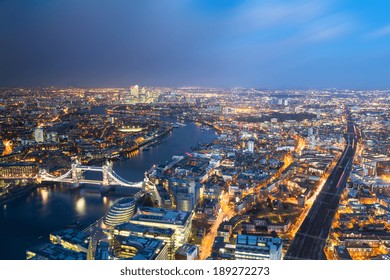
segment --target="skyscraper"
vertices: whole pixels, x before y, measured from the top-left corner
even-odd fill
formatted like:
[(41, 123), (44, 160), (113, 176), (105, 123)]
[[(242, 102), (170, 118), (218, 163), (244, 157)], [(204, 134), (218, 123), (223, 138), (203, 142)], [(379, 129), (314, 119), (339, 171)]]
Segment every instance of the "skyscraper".
[(34, 136), (35, 142), (38, 142), (39, 143), (44, 141), (44, 136), (43, 129), (41, 128), (36, 128), (34, 132)]
[(137, 85), (133, 85), (135, 86), (131, 86), (130, 89), (131, 97), (136, 100), (140, 99), (139, 98), (139, 86)]
[(252, 139), (251, 138), (248, 142), (248, 150), (250, 153), (254, 153), (254, 140)]

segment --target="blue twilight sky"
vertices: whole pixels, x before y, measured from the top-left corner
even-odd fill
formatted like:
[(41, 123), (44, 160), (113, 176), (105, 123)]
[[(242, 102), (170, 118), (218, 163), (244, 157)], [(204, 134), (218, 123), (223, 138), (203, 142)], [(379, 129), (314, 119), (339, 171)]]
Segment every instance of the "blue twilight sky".
[(267, 88), (390, 88), (390, 0), (246, 0), (49, 0), (0, 0), (0, 86), (126, 86), (133, 84), (152, 86), (213, 86), (224, 87), (241, 86)]

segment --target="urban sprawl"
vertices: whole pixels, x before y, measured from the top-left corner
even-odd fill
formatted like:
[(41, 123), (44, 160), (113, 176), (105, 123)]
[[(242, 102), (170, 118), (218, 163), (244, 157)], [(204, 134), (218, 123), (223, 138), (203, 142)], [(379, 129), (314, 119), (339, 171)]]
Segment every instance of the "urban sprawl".
[[(102, 196), (121, 188), (126, 190), (101, 219), (83, 227), (68, 227), (51, 233), (48, 242), (26, 249), (26, 259), (132, 259), (136, 260), (173, 259), (331, 259), (390, 259), (390, 92), (377, 90), (265, 90), (250, 88), (223, 89), (190, 87), (174, 88), (153, 88), (134, 85), (129, 88), (0, 88), (0, 204), (5, 204), (39, 187), (60, 184), (66, 188), (82, 188), (86, 184), (96, 185)], [(201, 143), (182, 154), (174, 155), (170, 161), (152, 165), (141, 182), (131, 182), (115, 173), (112, 162), (126, 160), (159, 144), (188, 122), (195, 123), (203, 131), (215, 131), (217, 135), (211, 143)], [(88, 179), (84, 174), (90, 170), (102, 173), (102, 179)]]

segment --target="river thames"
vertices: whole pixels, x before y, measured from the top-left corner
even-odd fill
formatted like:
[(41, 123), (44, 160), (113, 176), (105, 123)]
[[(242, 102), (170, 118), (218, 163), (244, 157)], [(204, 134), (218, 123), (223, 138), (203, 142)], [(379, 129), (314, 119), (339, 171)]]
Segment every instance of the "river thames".
[[(98, 189), (83, 188), (70, 190), (60, 185), (42, 186), (29, 193), (10, 202), (0, 208), (0, 259), (25, 259), (25, 252), (27, 248), (49, 241), (49, 233), (56, 230), (62, 229), (76, 221), (86, 227), (104, 215), (113, 202), (123, 195), (115, 193), (102, 195)], [(147, 151), (140, 151), (127, 160), (114, 162), (114, 171), (126, 180), (135, 182), (143, 180), (145, 171), (149, 170), (153, 164), (165, 163), (171, 159), (173, 155), (179, 155), (191, 151), (191, 147), (194, 147), (200, 143), (211, 143), (217, 136), (214, 130), (203, 130), (194, 123), (186, 122), (186, 126), (173, 129), (165, 141)]]

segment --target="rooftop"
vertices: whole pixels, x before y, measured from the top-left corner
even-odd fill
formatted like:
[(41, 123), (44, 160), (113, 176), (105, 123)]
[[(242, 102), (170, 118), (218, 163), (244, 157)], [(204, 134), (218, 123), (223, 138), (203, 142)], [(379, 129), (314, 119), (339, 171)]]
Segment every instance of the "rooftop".
[[(45, 243), (28, 249), (27, 252), (27, 258), (32, 259), (36, 259), (57, 260), (82, 260), (86, 259), (86, 253), (80, 252), (76, 252), (66, 249), (59, 245), (57, 244)], [(30, 258), (29, 256), (30, 254), (34, 255)]]
[(133, 232), (141, 233), (146, 235), (161, 236), (166, 236), (170, 237), (174, 234), (174, 230), (172, 229), (164, 228), (160, 228), (148, 226), (129, 223), (123, 223), (116, 226), (115, 225), (114, 232), (115, 235), (117, 230), (118, 232), (125, 231), (132, 233)]
[(178, 248), (176, 252), (176, 254), (185, 255), (190, 255), (194, 253), (194, 251), (198, 249), (198, 247), (196, 245), (192, 244), (184, 244)]
[(86, 242), (89, 236), (85, 233), (81, 231), (71, 228), (67, 228), (67, 229), (56, 231), (51, 233), (51, 235), (57, 236), (61, 238), (63, 240), (70, 243), (75, 244), (82, 244), (87, 246), (87, 242)]
[(136, 255), (130, 259), (143, 260), (150, 260), (155, 258), (158, 253), (165, 245), (165, 243), (161, 240), (153, 238), (136, 236), (134, 235), (130, 235), (129, 237), (123, 238), (118, 238), (121, 244), (133, 247), (138, 251)]
[(139, 207), (136, 215), (131, 218), (131, 220), (136, 221), (140, 221), (169, 224), (180, 225), (184, 225), (190, 216), (190, 212), (171, 210), (161, 208), (145, 207)]
[(237, 238), (236, 243), (236, 247), (247, 247), (245, 246), (252, 247), (257, 247), (262, 248), (265, 250), (269, 250), (272, 248), (278, 249), (282, 244), (282, 240), (279, 238), (267, 237), (263, 236), (247, 235), (238, 235)]

